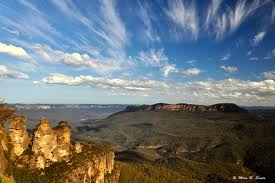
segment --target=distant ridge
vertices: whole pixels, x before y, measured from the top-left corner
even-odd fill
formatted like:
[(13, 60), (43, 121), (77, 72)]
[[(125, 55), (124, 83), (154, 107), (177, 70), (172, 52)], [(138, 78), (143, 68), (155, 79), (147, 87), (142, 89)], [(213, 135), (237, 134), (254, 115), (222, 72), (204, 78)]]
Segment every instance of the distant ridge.
[(234, 113), (247, 112), (247, 110), (242, 108), (237, 105), (233, 103), (220, 103), (207, 106), (205, 105), (200, 105), (181, 103), (175, 104), (159, 103), (155, 103), (157, 104), (149, 105), (131, 106), (125, 107), (127, 108), (123, 111), (121, 112), (127, 112), (146, 111), (181, 111), (200, 112), (217, 112), (230, 113)]

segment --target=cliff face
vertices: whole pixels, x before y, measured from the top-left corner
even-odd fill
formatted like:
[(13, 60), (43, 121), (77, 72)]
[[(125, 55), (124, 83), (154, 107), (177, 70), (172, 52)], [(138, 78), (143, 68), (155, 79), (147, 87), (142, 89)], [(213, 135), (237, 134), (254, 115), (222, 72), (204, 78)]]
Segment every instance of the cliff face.
[(5, 151), (9, 150), (8, 149), (8, 143), (4, 127), (3, 128), (3, 124), (0, 120), (0, 175), (6, 174), (5, 173), (8, 166), (8, 164), (7, 160), (5, 156)]
[(13, 110), (10, 109), (6, 107), (1, 103), (0, 104), (0, 176), (5, 174), (8, 168), (9, 163), (7, 159), (6, 154), (9, 149), (9, 143), (8, 136), (5, 130), (3, 122), (4, 122), (4, 120), (11, 116), (13, 114)]
[[(115, 166), (114, 156), (114, 152), (110, 149), (97, 146), (93, 144), (85, 144), (83, 145), (82, 146), (82, 152), (78, 153), (72, 158), (70, 162), (74, 168), (75, 169), (71, 172), (62, 172), (62, 173), (68, 182), (83, 182), (110, 183), (117, 182), (119, 177), (119, 171)], [(92, 157), (94, 158), (89, 158)]]
[[(9, 123), (9, 133), (6, 132), (4, 128), (3, 121), (0, 121), (0, 175), (15, 173), (14, 179), (19, 182), (34, 182), (88, 182), (105, 183), (103, 182), (113, 183), (117, 182), (119, 177), (119, 171), (115, 168), (114, 153), (112, 149), (93, 144), (82, 144), (78, 142), (73, 146), (71, 143), (71, 129), (68, 123), (62, 120), (56, 127), (51, 128), (46, 118), (42, 118), (34, 130), (32, 135), (27, 134), (26, 117), (14, 114), (5, 117)], [(13, 172), (6, 172), (12, 167)], [(25, 173), (16, 173), (22, 171)], [(1, 115), (1, 107), (0, 109), (0, 117)], [(28, 175), (28, 178), (24, 177)], [(2, 119), (5, 120), (4, 116)]]
[(229, 103), (224, 103), (216, 104), (208, 106), (203, 105), (185, 104), (186, 103), (172, 104), (159, 103), (157, 104), (152, 105), (132, 106), (128, 106), (125, 111), (129, 112), (138, 111), (160, 111), (164, 110), (173, 111), (181, 111), (200, 112), (246, 112), (246, 110), (242, 108), (241, 108), (235, 104)]

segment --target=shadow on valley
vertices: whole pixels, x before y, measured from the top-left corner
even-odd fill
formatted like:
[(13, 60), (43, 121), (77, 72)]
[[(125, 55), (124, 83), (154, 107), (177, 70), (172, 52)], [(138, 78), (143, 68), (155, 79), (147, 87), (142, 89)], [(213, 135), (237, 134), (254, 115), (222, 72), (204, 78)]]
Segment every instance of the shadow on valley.
[(84, 126), (80, 126), (76, 127), (78, 132), (81, 133), (86, 132), (90, 132), (90, 131), (94, 132), (98, 132), (103, 128), (105, 128), (109, 125), (100, 125), (96, 127), (91, 127), (86, 125)]

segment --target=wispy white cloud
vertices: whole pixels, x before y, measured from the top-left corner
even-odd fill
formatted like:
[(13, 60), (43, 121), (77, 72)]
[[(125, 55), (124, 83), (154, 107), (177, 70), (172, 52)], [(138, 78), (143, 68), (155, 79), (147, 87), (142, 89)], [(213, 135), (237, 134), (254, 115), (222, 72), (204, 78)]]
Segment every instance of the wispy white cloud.
[(189, 68), (189, 69), (181, 71), (181, 73), (183, 76), (190, 77), (194, 77), (200, 74), (201, 72), (201, 70), (197, 68)]
[(249, 60), (254, 61), (256, 61), (260, 59), (257, 57), (252, 57), (250, 58), (249, 59)]
[(234, 73), (238, 71), (238, 68), (233, 66), (225, 66), (223, 65), (222, 64), (221, 69), (228, 73)]
[(103, 0), (102, 2), (101, 11), (103, 16), (104, 21), (100, 22), (102, 23), (102, 26), (105, 32), (109, 37), (108, 36), (107, 41), (112, 47), (113, 48), (120, 49), (124, 49), (125, 44), (127, 41), (128, 37), (126, 28), (119, 15), (117, 11), (116, 10), (116, 5), (114, 1), (112, 0)]
[[(115, 1), (111, 0), (104, 0), (100, 1), (99, 9), (99, 14), (96, 16), (88, 16), (91, 14), (87, 13), (85, 15), (85, 11), (80, 11), (74, 2), (70, 0), (64, 1), (56, 1), (52, 0), (51, 2), (64, 14), (70, 18), (74, 19), (74, 20), (78, 21), (88, 28), (96, 37), (94, 40), (100, 45), (102, 45), (105, 52), (109, 54), (104, 56), (110, 59), (116, 60), (116, 62), (121, 62), (121, 64), (127, 64), (127, 55), (125, 52), (125, 46), (128, 41), (128, 33), (123, 21), (121, 20)], [(90, 39), (89, 37), (84, 39)]]
[(161, 68), (161, 72), (162, 71), (164, 76), (167, 77), (168, 77), (169, 74), (175, 72), (177, 72), (178, 71), (175, 64), (170, 64), (172, 65), (167, 64), (169, 65), (165, 65), (165, 66)]
[(271, 16), (272, 21), (274, 21), (275, 19), (275, 3), (273, 3), (272, 15)]
[(264, 60), (268, 60), (272, 58), (271, 56), (267, 56), (263, 57)]
[(274, 81), (275, 77), (275, 71), (265, 71), (267, 72), (263, 72), (262, 75), (265, 79), (273, 79)]
[(10, 29), (6, 27), (1, 27), (2, 30), (11, 34), (13, 34), (19, 36), (20, 34), (20, 32), (19, 31)]
[[(245, 22), (248, 18), (249, 17), (253, 15), (255, 11), (267, 3), (270, 3), (270, 1), (264, 1), (254, 0), (250, 1), (242, 0), (237, 1), (234, 7), (229, 9), (228, 5), (221, 0), (212, 0), (212, 2), (209, 6), (206, 14), (205, 25), (207, 31), (215, 35), (216, 39), (221, 39), (225, 37), (225, 36), (234, 32), (241, 26), (241, 24)], [(223, 5), (224, 3), (225, 7), (221, 5)]]
[(121, 89), (137, 91), (141, 91), (159, 88), (166, 88), (169, 86), (168, 85), (164, 83), (159, 81), (146, 79), (142, 80), (134, 80), (126, 79), (112, 78), (110, 79), (102, 77), (96, 77), (88, 75), (85, 76), (83, 75), (73, 77), (58, 73), (54, 73), (49, 76), (44, 78), (43, 78), (39, 81), (35, 81), (35, 83), (56, 84), (68, 85), (73, 86), (84, 86), (97, 87), (104, 88), (117, 89)]
[(249, 50), (246, 55), (249, 56), (253, 53)]
[(185, 63), (189, 64), (193, 64), (197, 62), (197, 60), (193, 59), (185, 61)]
[(159, 67), (167, 65), (169, 60), (167, 56), (165, 54), (164, 49), (158, 49), (160, 50), (152, 49), (148, 50), (150, 51), (140, 51), (138, 54), (137, 59), (143, 63), (147, 66)]
[(196, 40), (197, 40), (199, 32), (199, 23), (196, 6), (194, 2), (192, 2), (188, 3), (182, 0), (177, 0), (173, 1), (169, 1), (168, 4), (168, 8), (165, 12), (166, 14), (176, 26), (180, 28), (180, 32), (183, 32), (184, 36), (184, 38), (190, 38)]
[(225, 61), (230, 59), (231, 55), (232, 54), (228, 53), (224, 55), (220, 60)]
[(252, 45), (255, 46), (256, 46), (262, 41), (266, 34), (266, 33), (264, 30), (263, 32), (259, 32), (259, 33), (255, 35), (252, 41)]
[(210, 23), (214, 20), (215, 20), (216, 16), (218, 15), (218, 11), (222, 2), (222, 0), (212, 0), (212, 1), (208, 8), (207, 12), (206, 21), (205, 23), (207, 27), (208, 27)]
[(54, 50), (48, 46), (46, 45), (35, 44), (33, 47), (34, 55), (38, 58), (46, 60), (44, 61), (52, 62), (61, 63), (74, 67), (84, 67), (89, 68), (98, 73), (104, 73), (111, 72), (115, 70), (119, 70), (120, 69), (119, 65), (103, 59), (93, 58), (86, 54), (81, 54), (77, 52), (72, 53), (68, 53), (58, 50)]
[(159, 50), (153, 49), (151, 49), (147, 51), (141, 51), (139, 52), (137, 58), (136, 56), (137, 61), (141, 62), (143, 64), (148, 67), (158, 67), (160, 68), (160, 72), (164, 74), (163, 75), (164, 77), (168, 77), (170, 73), (177, 72), (178, 72), (178, 69), (177, 69), (175, 64), (171, 64), (170, 65), (168, 56), (166, 56), (164, 49), (157, 49)]
[(30, 55), (21, 47), (18, 47), (10, 44), (10, 45), (0, 42), (0, 53), (3, 53), (8, 55), (11, 56), (21, 59), (31, 59)]
[(15, 70), (4, 65), (0, 65), (0, 77), (14, 78), (19, 79), (29, 79), (30, 77), (26, 74)]
[[(29, 9), (31, 11), (26, 11), (26, 13), (22, 14), (19, 13), (13, 9), (9, 8), (5, 11), (11, 13), (9, 14), (1, 14), (0, 16), (0, 20), (3, 26), (8, 27), (13, 30), (16, 31), (20, 32), (22, 35), (26, 35), (32, 38), (39, 38), (52, 44), (56, 46), (59, 46), (55, 39), (52, 37), (55, 36), (60, 38), (61, 37), (61, 33), (57, 31), (47, 19), (47, 17), (30, 2), (28, 1), (20, 0), (19, 2)], [(12, 14), (12, 16), (9, 15)]]
[[(150, 7), (147, 3), (140, 3), (139, 6), (138, 14), (141, 21), (143, 22), (144, 26), (144, 34), (150, 41), (155, 42), (160, 42), (161, 40), (156, 31), (154, 28), (155, 24), (154, 20), (154, 16), (153, 12)], [(153, 24), (154, 22), (154, 26)]]

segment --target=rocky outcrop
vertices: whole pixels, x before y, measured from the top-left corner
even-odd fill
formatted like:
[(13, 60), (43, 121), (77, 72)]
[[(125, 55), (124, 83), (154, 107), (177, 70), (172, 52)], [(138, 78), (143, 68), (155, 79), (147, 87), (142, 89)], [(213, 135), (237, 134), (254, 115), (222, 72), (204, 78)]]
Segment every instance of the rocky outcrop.
[(9, 117), (13, 114), (13, 110), (10, 109), (4, 106), (4, 104), (0, 102), (0, 174), (1, 176), (5, 174), (8, 168), (9, 164), (9, 163), (6, 156), (7, 152), (9, 149), (9, 143), (8, 136), (4, 127), (4, 126), (3, 122), (9, 118), (7, 117)]
[(57, 144), (56, 148), (54, 151), (56, 155), (57, 159), (57, 161), (68, 160), (68, 158), (71, 153), (71, 141), (70, 143), (71, 135), (71, 128), (67, 122), (63, 121), (61, 121), (58, 125), (58, 126), (53, 129), (56, 136)]
[(8, 149), (8, 140), (7, 136), (6, 131), (5, 129), (2, 121), (0, 121), (0, 146), (3, 151), (7, 151)]
[[(118, 182), (119, 174), (119, 170), (115, 166), (114, 157), (114, 153), (111, 149), (93, 144), (84, 144), (82, 148), (83, 148), (83, 151), (76, 156), (77, 157), (72, 158), (70, 162), (73, 166), (74, 168), (72, 172), (64, 172), (63, 176), (67, 178), (62, 181), (67, 182), (84, 182), (107, 183), (111, 183)], [(82, 161), (79, 161), (78, 157), (81, 157)], [(83, 162), (87, 162), (88, 163), (83, 163)]]
[(15, 155), (20, 156), (28, 147), (30, 140), (27, 132), (26, 121), (26, 117), (19, 115), (15, 115), (17, 114), (13, 115), (12, 115), (9, 120), (9, 134), (11, 141), (12, 145), (13, 143), (12, 151)]
[(8, 166), (8, 162), (5, 155), (4, 150), (3, 151), (2, 147), (0, 147), (0, 176), (4, 175), (6, 173)]
[(71, 129), (67, 122), (63, 121), (60, 122), (57, 127), (56, 127), (52, 129), (49, 124), (49, 123), (46, 118), (42, 118), (37, 126), (34, 130), (33, 135), (34, 133), (33, 139), (32, 150), (37, 158), (36, 168), (42, 169), (49, 166), (54, 162), (62, 161), (63, 160), (68, 161), (71, 153), (71, 145), (70, 141), (71, 135)]
[[(37, 178), (41, 182), (77, 182), (114, 183), (118, 182), (119, 174), (119, 170), (115, 166), (114, 158), (115, 156), (113, 150), (109, 148), (93, 144), (82, 144), (78, 142), (73, 145), (71, 143), (71, 127), (67, 122), (63, 121), (59, 122), (57, 126), (53, 128), (51, 128), (47, 119), (43, 117), (33, 131), (32, 135), (28, 135), (26, 123), (27, 118), (23, 116), (11, 113), (11, 110), (2, 107), (2, 112), (0, 104), (0, 176), (11, 175), (17, 171), (24, 171), (24, 173), (18, 173), (15, 177), (15, 181), (20, 182), (36, 182)], [(9, 133), (6, 133), (2, 120), (9, 121)], [(26, 174), (29, 177), (26, 179)]]
[(47, 166), (49, 166), (51, 162), (57, 162), (58, 158), (55, 152), (55, 150), (57, 146), (57, 138), (55, 134), (53, 129), (50, 127), (49, 123), (46, 118), (42, 118), (39, 123), (34, 130), (33, 135), (33, 139), (32, 150), (37, 157), (38, 161), (37, 168), (44, 168), (44, 166), (42, 162), (47, 162)]
[(158, 104), (150, 105), (132, 106), (128, 106), (125, 110), (125, 112), (144, 111), (165, 111), (163, 110), (172, 111), (181, 111), (200, 112), (221, 112), (225, 113), (232, 112), (238, 112), (236, 113), (242, 112), (246, 112), (246, 110), (242, 108), (241, 108), (235, 104), (231, 103), (224, 103), (216, 104), (208, 106), (202, 105), (186, 104), (184, 103), (174, 104), (156, 103)]
[(78, 142), (76, 142), (74, 147), (75, 147), (76, 154), (77, 153), (81, 153), (82, 151), (82, 145)]

